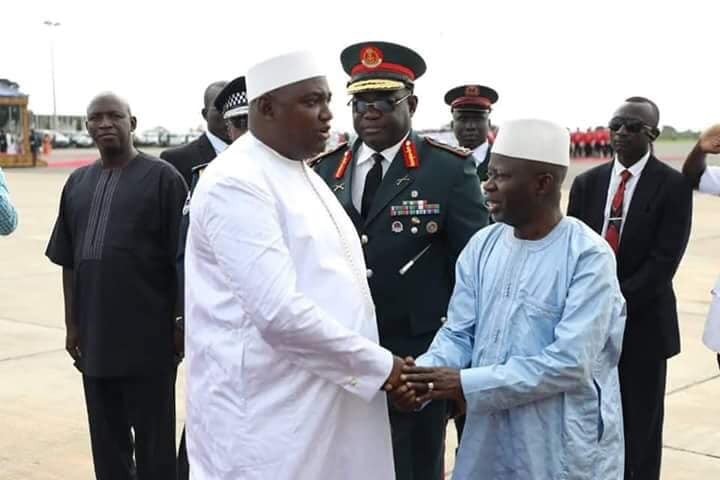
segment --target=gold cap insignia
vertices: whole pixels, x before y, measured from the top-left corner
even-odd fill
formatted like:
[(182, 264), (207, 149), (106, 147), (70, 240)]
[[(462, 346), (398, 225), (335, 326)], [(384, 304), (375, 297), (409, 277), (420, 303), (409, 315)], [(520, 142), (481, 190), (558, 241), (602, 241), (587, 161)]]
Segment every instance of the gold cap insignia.
[(360, 53), (360, 58), (361, 62), (365, 67), (370, 68), (377, 68), (383, 61), (382, 53), (379, 49), (375, 47), (370, 46), (362, 49)]

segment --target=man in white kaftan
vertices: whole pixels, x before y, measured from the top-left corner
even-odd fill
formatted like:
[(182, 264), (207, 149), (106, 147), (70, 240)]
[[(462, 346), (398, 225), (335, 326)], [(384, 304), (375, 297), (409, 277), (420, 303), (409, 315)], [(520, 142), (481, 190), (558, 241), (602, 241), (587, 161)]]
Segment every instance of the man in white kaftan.
[[(381, 389), (394, 371), (399, 379), (401, 361), (379, 345), (374, 309), (367, 282), (361, 246), (353, 225), (328, 187), (299, 157), (311, 149), (290, 158), (277, 150), (293, 150), (297, 132), (283, 132), (275, 122), (319, 109), (320, 129), (309, 129), (308, 136), (318, 135), (329, 119), (327, 83), (305, 53), (275, 58), (249, 71), (247, 78), (250, 103), (250, 133), (237, 140), (204, 171), (192, 199), (186, 262), (187, 443), (192, 480), (249, 480), (392, 479), (394, 475), (386, 396)], [(295, 124), (312, 127), (315, 116)], [(268, 84), (265, 78), (278, 76), (282, 79)]]
[(620, 357), (625, 320), (624, 301), (617, 281), (614, 254), (606, 242), (578, 219), (563, 217), (559, 209), (560, 187), (566, 171), (569, 146), (568, 131), (547, 121), (519, 120), (502, 126), (490, 158), (488, 179), (484, 185), (490, 212), (497, 223), (478, 232), (469, 242), (459, 257), (456, 270), (456, 285), (449, 305), (448, 320), (437, 334), (428, 351), (416, 360), (417, 368), (405, 367), (409, 387), (429, 392), (416, 398), (416, 403), (440, 397), (465, 401), (467, 418), (453, 474), (456, 480), (494, 479), (513, 480), (622, 480), (624, 468), (624, 437), (617, 366)]

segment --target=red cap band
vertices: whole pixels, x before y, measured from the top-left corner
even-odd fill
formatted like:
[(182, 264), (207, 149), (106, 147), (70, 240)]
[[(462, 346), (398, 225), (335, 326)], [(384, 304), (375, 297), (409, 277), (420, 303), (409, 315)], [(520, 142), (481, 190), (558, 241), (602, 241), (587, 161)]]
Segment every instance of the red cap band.
[(482, 97), (472, 97), (464, 96), (456, 99), (451, 103), (451, 107), (454, 108), (458, 106), (469, 104), (470, 105), (475, 105), (482, 106), (487, 108), (491, 108), (492, 102), (488, 98)]
[(415, 80), (415, 75), (413, 71), (403, 65), (385, 62), (380, 63), (377, 67), (369, 68), (361, 63), (353, 67), (351, 71), (351, 75), (354, 75), (362, 73), (371, 73), (379, 71), (385, 71), (402, 74), (408, 77), (412, 80)]

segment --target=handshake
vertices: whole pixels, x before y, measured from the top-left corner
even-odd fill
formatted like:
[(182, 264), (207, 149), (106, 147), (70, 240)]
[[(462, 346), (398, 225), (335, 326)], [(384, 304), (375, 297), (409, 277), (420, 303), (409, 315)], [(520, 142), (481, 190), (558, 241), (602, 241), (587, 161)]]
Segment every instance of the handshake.
[(439, 399), (453, 400), (456, 404), (456, 409), (463, 413), (465, 401), (461, 385), (460, 370), (443, 367), (417, 367), (412, 357), (401, 358), (394, 355), (393, 368), (383, 388), (388, 394), (389, 399), (398, 410), (408, 412), (417, 410), (429, 401)]

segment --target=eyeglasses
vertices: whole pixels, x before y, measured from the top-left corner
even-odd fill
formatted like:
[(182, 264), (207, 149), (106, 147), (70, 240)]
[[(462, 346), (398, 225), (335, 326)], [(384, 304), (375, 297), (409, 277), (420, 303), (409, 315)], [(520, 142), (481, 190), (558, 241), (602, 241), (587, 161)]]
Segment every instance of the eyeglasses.
[(389, 113), (393, 111), (397, 105), (408, 99), (413, 94), (409, 94), (399, 99), (389, 99), (391, 98), (380, 99), (373, 102), (369, 102), (353, 98), (348, 102), (349, 106), (351, 104), (354, 111), (362, 114), (367, 112), (370, 107), (382, 113)]
[(644, 130), (648, 131), (652, 131), (652, 127), (646, 124), (641, 121), (633, 119), (629, 119), (618, 117), (614, 117), (609, 123), (608, 127), (611, 131), (616, 132), (620, 130), (624, 126), (626, 131), (629, 133), (635, 134), (639, 133)]

